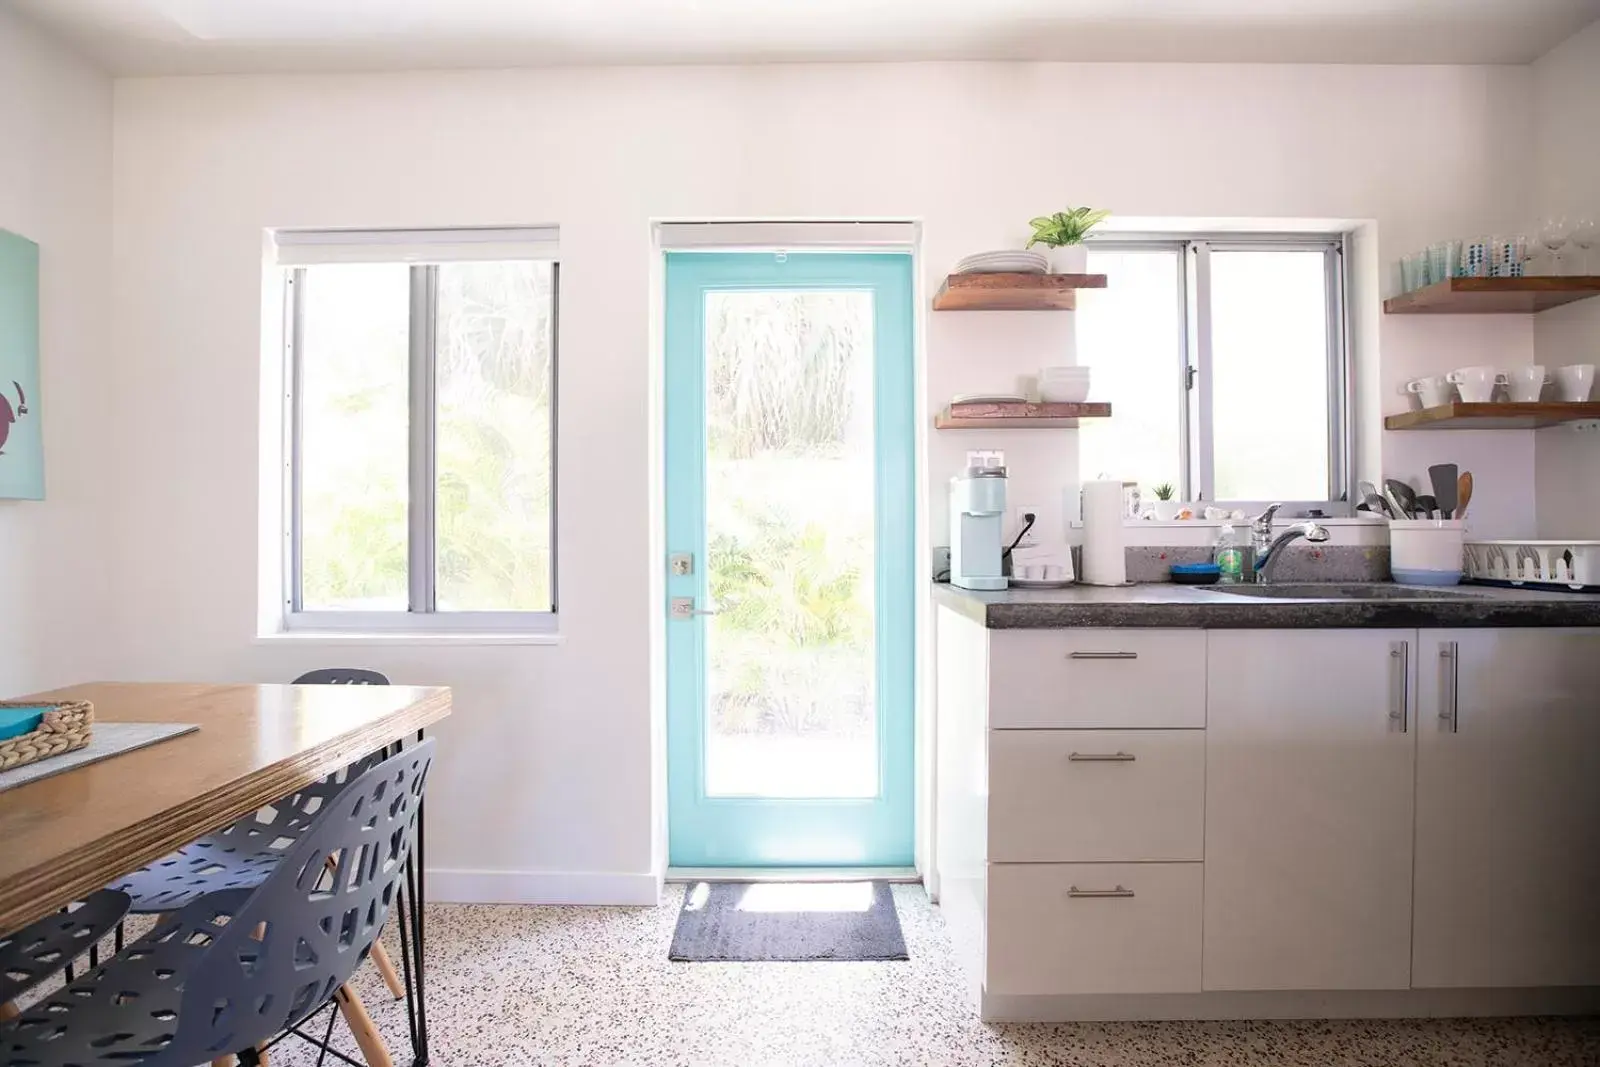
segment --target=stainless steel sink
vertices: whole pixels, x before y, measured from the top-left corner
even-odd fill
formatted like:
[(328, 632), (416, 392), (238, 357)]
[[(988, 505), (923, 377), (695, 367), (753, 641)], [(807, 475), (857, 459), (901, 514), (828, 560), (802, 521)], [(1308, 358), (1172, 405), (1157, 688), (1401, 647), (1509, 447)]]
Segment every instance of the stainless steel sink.
[(1481, 599), (1484, 594), (1453, 588), (1403, 586), (1385, 583), (1359, 584), (1319, 583), (1277, 583), (1260, 585), (1213, 586), (1212, 591), (1229, 595), (1270, 599), (1415, 601)]

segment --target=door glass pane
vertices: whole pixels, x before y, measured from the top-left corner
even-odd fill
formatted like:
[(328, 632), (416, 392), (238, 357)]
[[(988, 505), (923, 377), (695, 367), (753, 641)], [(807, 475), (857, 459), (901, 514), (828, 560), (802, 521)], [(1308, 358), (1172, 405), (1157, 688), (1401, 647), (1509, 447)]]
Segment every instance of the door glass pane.
[(709, 292), (705, 304), (707, 460), (706, 467), (707, 583), (717, 614), (707, 619), (705, 792), (710, 796), (871, 797), (879, 792), (874, 655), (874, 472), (872, 294), (858, 291)]
[(1091, 400), (1114, 400), (1114, 418), (1084, 420), (1078, 433), (1081, 474), (1086, 478), (1110, 477), (1140, 483), (1148, 500), (1152, 488), (1163, 483), (1181, 486), (1180, 406), (1183, 401), (1180, 270), (1180, 251), (1173, 248), (1144, 251), (1089, 251), (1088, 271), (1107, 274), (1115, 281), (1109, 288), (1080, 290), (1077, 318), (1079, 362), (1093, 368)]
[(552, 372), (555, 267), (551, 262), (447, 263), (438, 267), (437, 344), (436, 593), (439, 610), (551, 610)]
[(299, 363), (301, 579), (302, 605), (307, 610), (406, 610), (407, 604), (409, 267), (400, 264), (319, 266), (306, 269), (298, 296), (301, 319)]
[(1216, 251), (1211, 254), (1214, 459), (1216, 499), (1226, 501), (1327, 500), (1329, 492), (1328, 295), (1324, 251)]

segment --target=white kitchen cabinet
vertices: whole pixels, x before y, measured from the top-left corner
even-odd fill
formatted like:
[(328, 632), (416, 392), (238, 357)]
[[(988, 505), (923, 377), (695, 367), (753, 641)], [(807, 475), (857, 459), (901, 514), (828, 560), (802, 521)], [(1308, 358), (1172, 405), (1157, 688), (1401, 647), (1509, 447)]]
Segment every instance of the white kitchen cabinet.
[(1414, 951), (1413, 984), (1418, 987), (1491, 987), (1600, 985), (1600, 631), (1545, 629), (1422, 630), (1420, 635)]
[(1198, 863), (1064, 864), (995, 864), (990, 868), (987, 990), (1003, 994), (1194, 993), (1200, 990), (1202, 874)]
[(1001, 862), (1196, 861), (1203, 859), (1204, 815), (1205, 733), (1201, 730), (996, 730), (989, 738), (991, 777), (988, 801), (988, 859)]
[(989, 726), (994, 729), (1079, 729), (1202, 728), (1205, 724), (1206, 633), (1199, 630), (1125, 629), (1068, 629), (1062, 630), (999, 631), (992, 635), (990, 647), (992, 685)]
[(987, 1019), (1196, 1018), (1570, 1013), (1600, 1009), (1600, 629), (992, 630), (954, 611), (939, 611), (937, 864), (952, 940)]
[(1373, 990), (1406, 988), (1410, 984), (1414, 759), (1413, 670), (1415, 630), (1210, 631), (1208, 648), (1206, 799), (1204, 874), (1204, 988), (1208, 990)]

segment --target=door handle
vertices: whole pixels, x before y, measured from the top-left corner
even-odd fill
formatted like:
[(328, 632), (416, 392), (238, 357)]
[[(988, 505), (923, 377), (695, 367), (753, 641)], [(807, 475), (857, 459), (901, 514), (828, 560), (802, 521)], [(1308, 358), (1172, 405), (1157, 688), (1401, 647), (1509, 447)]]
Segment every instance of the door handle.
[(1409, 641), (1396, 641), (1390, 645), (1391, 672), (1390, 708), (1389, 717), (1391, 721), (1398, 724), (1400, 732), (1404, 733), (1408, 731), (1409, 693)]
[(1459, 661), (1459, 648), (1457, 642), (1443, 642), (1439, 648), (1440, 666), (1439, 718), (1448, 732), (1454, 733), (1458, 732), (1459, 716), (1458, 673)]
[(712, 616), (718, 614), (718, 609), (708, 609), (696, 608), (694, 597), (675, 597), (670, 599), (670, 616), (674, 619), (689, 619), (699, 616)]
[(1112, 889), (1106, 890), (1086, 890), (1080, 889), (1076, 886), (1070, 886), (1067, 893), (1068, 898), (1075, 899), (1134, 898), (1135, 892), (1119, 884)]
[(1072, 659), (1087, 660), (1132, 660), (1137, 659), (1137, 653), (1124, 651), (1072, 651), (1067, 656)]
[(1119, 751), (1115, 753), (1088, 753), (1070, 752), (1068, 758), (1069, 762), (1133, 762), (1137, 757), (1133, 754)]

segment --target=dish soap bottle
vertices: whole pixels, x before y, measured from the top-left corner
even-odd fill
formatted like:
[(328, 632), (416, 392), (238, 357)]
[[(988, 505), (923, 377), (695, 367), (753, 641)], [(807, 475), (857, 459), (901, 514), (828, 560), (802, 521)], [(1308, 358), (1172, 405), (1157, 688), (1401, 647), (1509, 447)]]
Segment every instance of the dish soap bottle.
[(1245, 550), (1238, 540), (1235, 528), (1231, 523), (1222, 523), (1214, 547), (1214, 560), (1220, 571), (1220, 582), (1224, 584), (1237, 584), (1244, 581)]

